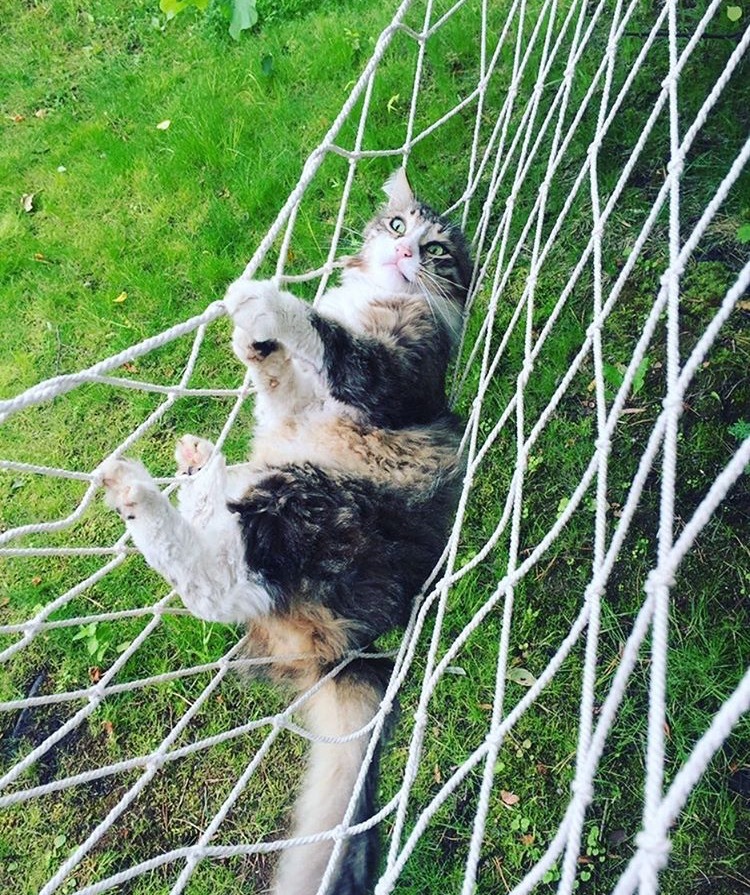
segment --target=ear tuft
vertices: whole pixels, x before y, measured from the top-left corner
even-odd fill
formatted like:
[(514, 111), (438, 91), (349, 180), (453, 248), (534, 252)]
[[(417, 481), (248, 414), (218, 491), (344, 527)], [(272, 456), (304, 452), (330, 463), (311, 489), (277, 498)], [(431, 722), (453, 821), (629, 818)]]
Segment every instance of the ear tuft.
[(400, 167), (393, 172), (383, 186), (383, 190), (389, 198), (389, 206), (402, 208), (413, 203), (415, 199), (414, 193), (410, 185), (404, 168)]

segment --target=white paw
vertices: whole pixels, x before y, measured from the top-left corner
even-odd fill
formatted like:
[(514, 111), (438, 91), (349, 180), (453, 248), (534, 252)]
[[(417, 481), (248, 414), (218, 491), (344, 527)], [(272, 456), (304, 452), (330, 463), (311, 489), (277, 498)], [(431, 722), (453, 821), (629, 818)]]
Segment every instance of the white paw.
[(105, 502), (127, 520), (135, 519), (140, 510), (154, 498), (161, 499), (161, 493), (147, 470), (140, 462), (123, 459), (111, 459), (101, 466), (99, 471), (105, 492)]
[(277, 307), (279, 299), (278, 288), (270, 281), (255, 281), (241, 277), (228, 287), (224, 300), (225, 305), (236, 326), (244, 330), (251, 336), (253, 341), (269, 341), (277, 335)]
[(175, 457), (177, 465), (177, 474), (190, 476), (200, 471), (210, 459), (214, 450), (214, 445), (209, 440), (192, 435), (186, 434), (177, 441), (175, 452)]

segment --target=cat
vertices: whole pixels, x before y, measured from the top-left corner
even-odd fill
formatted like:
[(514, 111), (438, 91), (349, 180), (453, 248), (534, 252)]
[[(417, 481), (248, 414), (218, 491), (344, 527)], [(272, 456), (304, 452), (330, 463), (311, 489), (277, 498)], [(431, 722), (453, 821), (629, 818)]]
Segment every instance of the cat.
[[(234, 323), (233, 352), (249, 368), (256, 391), (252, 450), (249, 462), (230, 467), (209, 441), (188, 434), (178, 441), (179, 509), (169, 502), (140, 463), (123, 459), (109, 460), (100, 472), (108, 503), (122, 515), (134, 542), (149, 564), (167, 579), (193, 614), (210, 621), (247, 623), (247, 648), (253, 655), (274, 657), (269, 676), (305, 692), (355, 651), (407, 620), (416, 594), (442, 555), (463, 476), (459, 451), (460, 431), (445, 399), (444, 378), (461, 326), (472, 269), (467, 242), (461, 230), (416, 198), (402, 167), (385, 182), (387, 202), (365, 229), (362, 248), (344, 262), (341, 285), (327, 290), (315, 308), (269, 282), (242, 277), (230, 285), (223, 302)], [(370, 732), (344, 742), (312, 742), (308, 766), (295, 809), (294, 837), (330, 830), (342, 822), (369, 744)], [(368, 726), (378, 710), (392, 669), (387, 660), (358, 657), (323, 682), (301, 709), (309, 730), (316, 735), (342, 738)], [(311, 895), (318, 890), (333, 850), (332, 839), (286, 849), (278, 862), (274, 895)], [(327, 895), (360, 895), (368, 890), (378, 866), (378, 836), (375, 828), (347, 838)], [(349, 823), (359, 824), (375, 814), (379, 742)]]

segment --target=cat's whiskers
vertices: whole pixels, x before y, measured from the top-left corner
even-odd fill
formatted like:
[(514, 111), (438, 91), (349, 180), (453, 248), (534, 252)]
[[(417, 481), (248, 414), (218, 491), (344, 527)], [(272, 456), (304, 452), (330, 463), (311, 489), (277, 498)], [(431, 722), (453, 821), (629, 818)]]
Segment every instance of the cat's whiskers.
[(456, 285), (454, 281), (435, 272), (421, 267), (418, 276), (424, 279), (439, 299), (443, 300), (451, 305), (455, 304), (455, 295)]
[(459, 336), (460, 331), (460, 310), (447, 287), (442, 283), (447, 283), (454, 286), (452, 281), (434, 272), (421, 267), (416, 277), (416, 281), (424, 297), (433, 317), (437, 323), (438, 317), (449, 328), (453, 337)]

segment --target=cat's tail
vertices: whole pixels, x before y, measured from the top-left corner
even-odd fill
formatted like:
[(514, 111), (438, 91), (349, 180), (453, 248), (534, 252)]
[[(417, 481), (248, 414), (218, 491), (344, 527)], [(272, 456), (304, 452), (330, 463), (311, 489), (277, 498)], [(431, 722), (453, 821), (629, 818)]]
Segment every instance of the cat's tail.
[[(307, 768), (295, 809), (294, 838), (334, 829), (344, 818), (370, 742), (371, 733), (342, 743), (312, 742)], [(334, 678), (327, 681), (305, 704), (305, 721), (312, 735), (323, 737), (344, 737), (366, 726), (376, 714), (385, 692), (392, 665), (386, 660), (361, 660), (353, 661)], [(320, 842), (288, 848), (281, 857), (273, 890), (274, 895), (315, 895), (323, 878), (334, 847), (332, 838)], [(377, 827), (346, 839), (326, 895), (362, 895), (369, 891), (378, 865), (379, 845)], [(360, 823), (373, 815), (376, 809), (379, 758), (382, 742), (388, 732), (384, 729), (366, 773), (349, 825)]]

